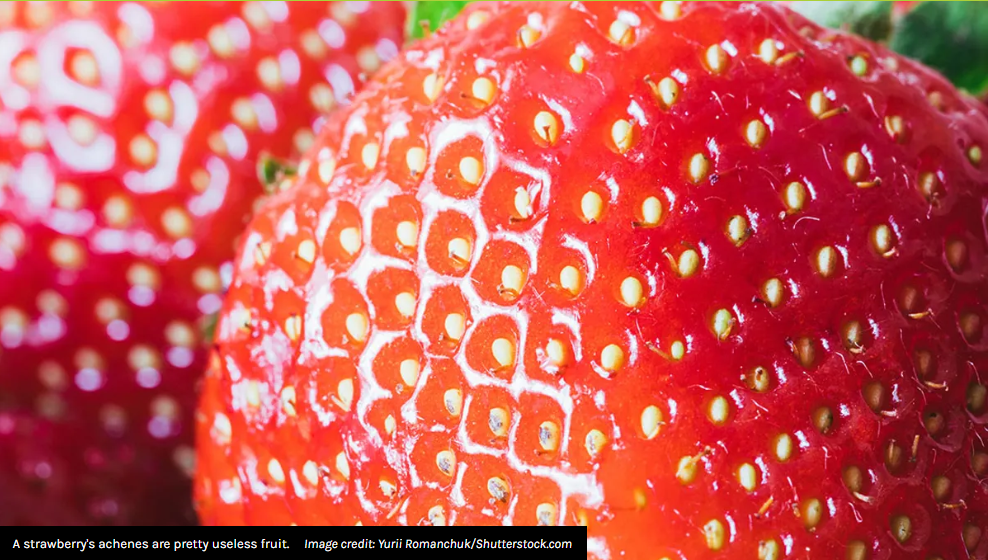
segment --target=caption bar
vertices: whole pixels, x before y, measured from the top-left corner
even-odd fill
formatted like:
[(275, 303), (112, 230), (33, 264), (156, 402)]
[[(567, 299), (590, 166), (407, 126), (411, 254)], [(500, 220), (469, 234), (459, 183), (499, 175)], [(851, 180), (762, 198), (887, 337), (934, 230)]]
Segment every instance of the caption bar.
[[(373, 527), (146, 528), (121, 527), (117, 528), (29, 528), (8, 530), (8, 547), (15, 556), (35, 556), (48, 553), (131, 554), (142, 551), (178, 554), (204, 554), (220, 555), (248, 551), (262, 553), (323, 556), (328, 554), (354, 557), (410, 551), (426, 551), (435, 556), (460, 554), (469, 550), (472, 557), (502, 555), (506, 551), (531, 557), (586, 558), (586, 529), (581, 527), (542, 528), (478, 527), (442, 528)], [(267, 536), (257, 539), (258, 533)]]

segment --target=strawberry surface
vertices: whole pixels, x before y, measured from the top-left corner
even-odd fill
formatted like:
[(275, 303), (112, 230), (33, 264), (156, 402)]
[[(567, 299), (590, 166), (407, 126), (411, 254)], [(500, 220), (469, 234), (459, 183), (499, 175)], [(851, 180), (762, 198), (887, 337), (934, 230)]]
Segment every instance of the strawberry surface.
[(951, 559), (988, 557), (988, 430), (985, 277), (988, 121), (981, 106), (933, 72), (859, 38), (820, 28), (782, 7), (766, 3), (504, 3), (475, 3), (449, 24), (387, 65), (346, 110), (334, 116), (303, 160), (297, 182), (258, 211), (240, 248), (197, 418), (200, 468), (194, 485), (201, 519), (211, 524), (587, 525), (588, 558), (715, 559)]
[(204, 367), (208, 324), (201, 317), (218, 312), (236, 242), (256, 201), (265, 194), (256, 167), (264, 154), (289, 158), (306, 150), (328, 111), (345, 102), (362, 81), (397, 50), (402, 38), (402, 4), (246, 2), (172, 3), (11, 2), (0, 8), (0, 307), (0, 524), (175, 524), (195, 521), (190, 499), (195, 386)]

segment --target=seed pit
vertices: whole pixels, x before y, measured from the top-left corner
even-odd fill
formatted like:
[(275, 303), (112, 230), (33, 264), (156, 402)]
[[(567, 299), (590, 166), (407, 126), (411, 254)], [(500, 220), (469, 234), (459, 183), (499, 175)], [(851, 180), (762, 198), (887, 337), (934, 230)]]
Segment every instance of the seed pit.
[(679, 97), (680, 93), (680, 87), (678, 83), (670, 77), (664, 77), (657, 83), (650, 80), (646, 80), (651, 88), (654, 95), (658, 101), (660, 106), (664, 110), (668, 110), (676, 101)]
[(533, 127), (541, 145), (548, 147), (554, 145), (558, 140), (560, 133), (560, 128), (558, 119), (553, 113), (546, 111), (541, 111), (534, 117)]
[(946, 426), (946, 417), (935, 410), (930, 410), (923, 413), (923, 424), (929, 435), (935, 439), (942, 434), (944, 429)]
[(782, 552), (779, 543), (774, 539), (767, 540), (759, 541), (758, 552), (758, 560), (781, 560), (782, 556)]
[(973, 451), (971, 455), (971, 465), (973, 473), (978, 477), (981, 478), (988, 476), (988, 452), (982, 451)]
[(719, 309), (714, 314), (712, 321), (712, 329), (718, 340), (726, 340), (730, 335), (735, 326), (736, 321), (732, 313), (727, 309)]
[(726, 398), (722, 396), (716, 396), (710, 403), (708, 409), (708, 419), (715, 425), (720, 426), (725, 424), (728, 422), (730, 415), (730, 406)]
[(569, 67), (573, 72), (578, 74), (583, 73), (586, 67), (586, 60), (576, 52), (575, 52), (570, 55), (569, 60)]
[(983, 339), (983, 322), (980, 315), (976, 312), (972, 310), (968, 310), (961, 313), (958, 318), (958, 325), (965, 340), (970, 344), (977, 344)]
[(814, 410), (812, 417), (812, 421), (815, 429), (820, 433), (824, 435), (830, 434), (834, 427), (834, 423), (835, 419), (833, 411), (830, 407), (822, 406)]
[(689, 175), (691, 180), (695, 185), (701, 182), (708, 177), (710, 166), (710, 161), (704, 154), (698, 153), (692, 156), (689, 162)]
[(540, 424), (538, 434), (539, 444), (543, 451), (550, 452), (554, 452), (559, 448), (560, 428), (555, 422), (549, 421), (545, 421)]
[(629, 151), (633, 147), (636, 142), (638, 134), (635, 124), (627, 120), (619, 119), (613, 123), (611, 130), (611, 140), (616, 150), (619, 154), (623, 154)]
[(751, 235), (753, 231), (745, 217), (740, 215), (735, 215), (729, 221), (726, 230), (727, 238), (736, 246), (740, 247)]
[(660, 408), (654, 405), (650, 405), (644, 409), (641, 415), (640, 422), (643, 437), (648, 440), (654, 439), (658, 435), (663, 422), (663, 415)]
[(700, 257), (696, 250), (688, 249), (682, 253), (677, 261), (670, 256), (670, 260), (679, 276), (686, 278), (693, 276), (700, 267)]
[(503, 437), (507, 435), (510, 423), (510, 417), (508, 412), (502, 408), (492, 408), (489, 413), (488, 424), (489, 429), (495, 437)]
[(632, 276), (628, 276), (621, 282), (619, 290), (620, 294), (620, 300), (623, 305), (630, 308), (636, 308), (642, 305), (645, 300), (644, 288), (640, 280)]
[(890, 529), (893, 537), (901, 544), (905, 544), (912, 536), (912, 519), (906, 515), (900, 514), (892, 517), (890, 521)]
[(756, 392), (761, 393), (767, 392), (771, 388), (772, 378), (771, 374), (765, 367), (757, 366), (749, 370), (742, 376), (743, 381), (748, 388)]
[(599, 429), (592, 429), (587, 434), (585, 438), (585, 447), (589, 455), (593, 458), (597, 457), (604, 449), (608, 443), (607, 437)]
[(758, 473), (755, 467), (749, 463), (745, 463), (739, 467), (737, 475), (740, 483), (745, 490), (752, 493), (757, 487), (758, 481)]
[(719, 520), (713, 519), (704, 525), (703, 531), (707, 547), (713, 551), (718, 551), (722, 549), (726, 543), (727, 537), (725, 528)]
[(903, 314), (912, 319), (923, 319), (929, 312), (928, 302), (922, 290), (913, 284), (906, 284), (901, 288), (897, 297), (897, 303), (900, 310)]
[(781, 280), (777, 278), (771, 278), (763, 284), (761, 292), (761, 299), (770, 307), (775, 308), (782, 304), (785, 294), (785, 288)]
[(973, 145), (968, 148), (967, 153), (968, 161), (975, 167), (980, 167), (983, 159), (983, 152), (982, 148), (978, 145)]
[(845, 348), (853, 354), (859, 354), (865, 351), (866, 340), (868, 333), (860, 322), (856, 320), (852, 320), (845, 323), (842, 328), (842, 342)]
[(683, 456), (678, 463), (676, 477), (682, 485), (689, 485), (694, 482), (698, 474), (700, 461), (705, 454), (701, 453), (693, 456)]
[(939, 177), (934, 173), (930, 172), (924, 172), (919, 175), (916, 185), (919, 192), (931, 205), (936, 205), (938, 199), (942, 197), (943, 184)]
[(846, 560), (867, 560), (868, 558), (869, 549), (865, 543), (859, 540), (853, 540), (848, 543), (846, 550)]
[(888, 404), (888, 393), (884, 385), (879, 380), (872, 380), (864, 384), (862, 391), (863, 398), (871, 410), (877, 414), (882, 414), (886, 411)]
[(810, 337), (802, 337), (791, 342), (791, 349), (794, 356), (801, 366), (808, 369), (815, 365), (817, 352), (815, 342)]
[(931, 351), (920, 348), (915, 351), (914, 356), (914, 364), (918, 377), (924, 381), (928, 381), (933, 378), (938, 369), (937, 357)]
[(896, 239), (895, 234), (889, 226), (885, 224), (879, 224), (871, 229), (869, 237), (871, 246), (875, 253), (881, 257), (888, 258), (895, 255), (896, 251)]
[(962, 536), (965, 547), (969, 553), (973, 554), (981, 541), (983, 533), (981, 528), (973, 524), (966, 523), (962, 531)]
[(714, 74), (721, 74), (726, 70), (730, 61), (730, 58), (727, 52), (718, 44), (714, 44), (705, 51), (705, 58), (706, 65), (709, 71)]
[(906, 123), (902, 117), (898, 115), (887, 115), (884, 120), (884, 124), (886, 131), (894, 142), (899, 143), (904, 143), (908, 138), (908, 128)]
[(754, 148), (758, 148), (762, 146), (767, 138), (768, 134), (768, 130), (765, 124), (761, 121), (756, 119), (749, 122), (745, 129), (745, 139), (750, 146)]
[(792, 437), (784, 433), (776, 437), (773, 444), (773, 452), (776, 459), (780, 462), (786, 462), (791, 458), (794, 448)]
[(969, 262), (969, 252), (967, 244), (961, 239), (954, 238), (948, 240), (945, 244), (944, 252), (946, 261), (953, 272), (958, 274), (962, 273), (968, 268)]
[(863, 495), (866, 489), (867, 480), (864, 472), (857, 466), (852, 465), (844, 468), (842, 475), (842, 479), (846, 488), (855, 496)]
[(558, 510), (554, 504), (548, 503), (542, 503), (537, 506), (536, 511), (536, 517), (539, 526), (554, 526), (557, 524)]
[(456, 462), (454, 454), (448, 450), (443, 450), (436, 455), (436, 463), (439, 470), (446, 476), (451, 476), (454, 474)]
[(975, 415), (982, 415), (986, 410), (986, 404), (988, 404), (988, 387), (976, 381), (972, 381), (967, 389), (966, 400), (966, 405), (969, 412)]
[(497, 87), (492, 80), (486, 77), (479, 77), (472, 83), (471, 90), (472, 98), (477, 101), (479, 105), (484, 106), (489, 105), (492, 101), (497, 91)]
[(487, 488), (491, 497), (498, 502), (505, 503), (507, 502), (510, 495), (510, 490), (507, 482), (503, 479), (499, 477), (493, 477), (488, 480)]
[(793, 214), (799, 212), (804, 208), (807, 198), (807, 189), (802, 183), (794, 181), (788, 184), (783, 193), (783, 199), (787, 210), (787, 214)]
[(952, 484), (951, 479), (944, 475), (937, 475), (931, 479), (931, 490), (935, 499), (941, 503), (947, 502), (951, 496)]
[(602, 197), (597, 193), (593, 191), (587, 191), (581, 199), (580, 204), (581, 215), (584, 221), (591, 224), (599, 221), (604, 209), (604, 202)]
[(901, 470), (905, 462), (905, 452), (901, 445), (892, 440), (886, 445), (884, 456), (884, 462), (887, 470), (892, 474), (898, 474)]
[(824, 507), (821, 501), (816, 498), (811, 498), (803, 501), (799, 507), (799, 513), (805, 528), (810, 531), (814, 531), (823, 520), (825, 513)]

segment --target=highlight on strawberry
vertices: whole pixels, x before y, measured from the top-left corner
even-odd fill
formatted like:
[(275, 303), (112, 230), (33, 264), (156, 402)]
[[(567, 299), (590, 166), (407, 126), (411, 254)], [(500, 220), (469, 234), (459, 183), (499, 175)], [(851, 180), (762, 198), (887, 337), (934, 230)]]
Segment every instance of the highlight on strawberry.
[(256, 201), (266, 194), (256, 172), (260, 156), (295, 158), (311, 144), (328, 111), (346, 102), (363, 80), (396, 53), (403, 41), (404, 5), (397, 3), (174, 2), (5, 2), (0, 5), (0, 389), (0, 524), (180, 524), (196, 522), (191, 505), (191, 474), (194, 463), (193, 416), (208, 343), (208, 316), (219, 310), (236, 242)]
[(240, 244), (197, 419), (199, 464), (195, 484), (197, 510), (205, 524), (586, 525), (588, 558), (737, 559), (988, 558), (988, 370), (986, 225), (988, 121), (983, 105), (920, 64), (857, 36), (826, 29), (772, 3), (475, 2), (382, 68), (348, 107), (334, 114), (302, 160), (292, 184), (258, 210)]

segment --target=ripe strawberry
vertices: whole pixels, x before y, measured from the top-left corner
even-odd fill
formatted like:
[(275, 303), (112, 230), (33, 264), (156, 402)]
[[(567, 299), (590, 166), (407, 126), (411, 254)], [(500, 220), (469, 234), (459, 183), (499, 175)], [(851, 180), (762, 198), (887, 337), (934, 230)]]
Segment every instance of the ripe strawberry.
[(237, 236), (262, 188), (257, 178), (257, 160), (265, 151), (285, 158), (305, 150), (328, 110), (346, 100), (364, 76), (399, 49), (404, 12), (401, 4), (331, 3), (48, 3), (4, 3), (0, 8), (0, 41), (4, 71), (0, 77), (0, 451), (0, 523), (56, 523), (61, 519), (92, 523), (191, 523), (192, 420), (195, 403), (194, 386), (206, 360), (199, 318), (218, 310)]
[(195, 483), (199, 512), (206, 524), (587, 524), (589, 558), (691, 559), (988, 558), (988, 409), (981, 371), (988, 366), (985, 296), (988, 120), (976, 105), (935, 73), (863, 40), (817, 27), (783, 8), (766, 3), (505, 3), (474, 3), (447, 27), (386, 65), (349, 108), (333, 117), (303, 161), (298, 182), (258, 212), (242, 245), (197, 418), (200, 468)]

